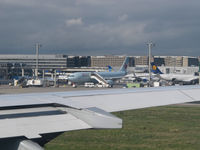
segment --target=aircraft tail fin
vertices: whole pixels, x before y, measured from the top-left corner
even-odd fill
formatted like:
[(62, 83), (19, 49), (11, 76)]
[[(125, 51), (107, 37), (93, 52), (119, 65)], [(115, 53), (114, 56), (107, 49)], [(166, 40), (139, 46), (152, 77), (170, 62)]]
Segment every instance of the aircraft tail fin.
[(124, 61), (122, 66), (121, 67), (119, 71), (125, 71), (126, 73), (129, 62), (129, 57), (126, 57)]
[(163, 74), (157, 66), (157, 64), (156, 66), (154, 62), (151, 63), (152, 68), (151, 71), (155, 74)]
[(113, 69), (110, 65), (107, 66), (110, 73), (111, 71), (112, 73)]

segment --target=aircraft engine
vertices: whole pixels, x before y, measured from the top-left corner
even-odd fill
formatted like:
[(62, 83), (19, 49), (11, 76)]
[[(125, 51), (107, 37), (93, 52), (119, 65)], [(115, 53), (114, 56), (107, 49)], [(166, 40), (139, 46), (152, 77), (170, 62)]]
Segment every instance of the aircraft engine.
[(111, 80), (106, 80), (109, 85), (112, 86), (113, 86), (114, 82)]
[(44, 150), (40, 145), (30, 140), (20, 139), (16, 138), (12, 138), (10, 139), (6, 139), (0, 140), (0, 149), (3, 150)]
[(20, 142), (19, 145), (19, 146), (17, 150), (45, 150), (43, 148), (36, 143), (32, 141), (28, 140), (24, 140)]

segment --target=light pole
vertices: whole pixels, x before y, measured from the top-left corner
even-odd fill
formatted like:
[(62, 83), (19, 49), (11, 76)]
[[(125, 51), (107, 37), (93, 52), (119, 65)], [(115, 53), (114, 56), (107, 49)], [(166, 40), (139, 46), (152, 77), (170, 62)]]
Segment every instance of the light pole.
[(151, 61), (152, 53), (151, 55), (152, 51), (152, 47), (156, 45), (152, 42), (148, 42), (150, 43), (147, 43), (148, 47), (149, 57), (149, 62), (148, 66), (149, 76), (149, 86), (150, 88), (151, 78)]
[(36, 64), (35, 75), (37, 79), (38, 77), (38, 72), (39, 58), (39, 49), (41, 46), (41, 44), (37, 43), (36, 43), (35, 47), (36, 45), (35, 49), (36, 47)]
[(199, 85), (200, 83), (200, 61), (199, 63)]

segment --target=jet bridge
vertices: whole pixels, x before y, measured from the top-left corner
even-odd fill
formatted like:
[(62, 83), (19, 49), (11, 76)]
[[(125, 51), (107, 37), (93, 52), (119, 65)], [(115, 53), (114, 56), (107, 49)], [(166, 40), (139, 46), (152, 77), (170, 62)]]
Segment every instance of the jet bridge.
[(93, 79), (94, 79), (104, 86), (105, 87), (109, 87), (110, 86), (108, 82), (101, 76), (97, 73), (91, 73), (90, 77)]

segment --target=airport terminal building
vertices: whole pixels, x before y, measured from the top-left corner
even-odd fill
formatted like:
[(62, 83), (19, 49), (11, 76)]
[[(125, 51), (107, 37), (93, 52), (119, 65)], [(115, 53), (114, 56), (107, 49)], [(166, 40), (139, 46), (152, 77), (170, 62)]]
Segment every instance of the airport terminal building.
[[(123, 63), (126, 57), (127, 56), (117, 56), (110, 55), (106, 56), (91, 56), (91, 67), (105, 67), (109, 65), (109, 66), (116, 67), (120, 67)], [(134, 57), (130, 56), (129, 57), (129, 67), (134, 67), (135, 65)]]
[[(0, 64), (8, 64), (13, 67), (20, 68), (31, 69), (35, 69), (36, 65), (36, 56), (34, 55), (0, 55)], [(65, 55), (39, 55), (39, 61), (38, 59), (39, 64), (39, 68), (44, 69), (51, 69), (64, 68), (68, 65), (66, 63), (66, 59), (67, 59)]]
[(39, 56), (37, 60), (36, 55), (11, 55), (3, 54), (5, 55), (0, 55), (0, 67), (1, 65), (0, 72), (0, 78), (3, 78), (11, 76), (11, 73), (13, 77), (13, 75), (20, 76), (23, 74), (28, 75), (33, 75), (36, 68), (36, 63), (38, 59), (38, 68), (41, 71), (48, 71), (61, 70), (67, 68), (86, 66), (90, 66), (90, 56), (69, 56), (60, 54), (54, 55), (45, 54), (39, 55)]
[[(90, 70), (90, 68), (94, 68), (94, 70), (99, 69), (97, 68), (102, 69), (102, 67), (106, 68), (109, 65), (113, 67), (119, 68), (122, 64), (125, 59), (126, 56), (109, 55), (105, 56), (70, 56), (62, 54), (51, 55), (49, 54), (41, 54), (38, 58), (38, 67), (39, 71), (48, 71), (52, 72), (55, 70), (61, 71), (63, 70), (67, 71), (71, 68), (70, 72), (74, 72), (72, 70), (81, 71), (83, 67), (86, 70)], [(0, 55), (0, 78), (10, 78), (10, 76), (21, 76), (22, 74), (29, 75), (33, 75), (36, 68), (36, 59), (37, 61), (36, 55), (31, 54), (27, 55), (11, 55), (4, 54)], [(176, 67), (198, 67), (199, 65), (199, 57), (179, 56), (153, 56), (150, 61), (154, 61), (158, 66), (175, 68)], [(130, 56), (129, 67), (142, 66), (147, 66), (148, 64), (148, 60), (149, 60), (148, 56)]]

